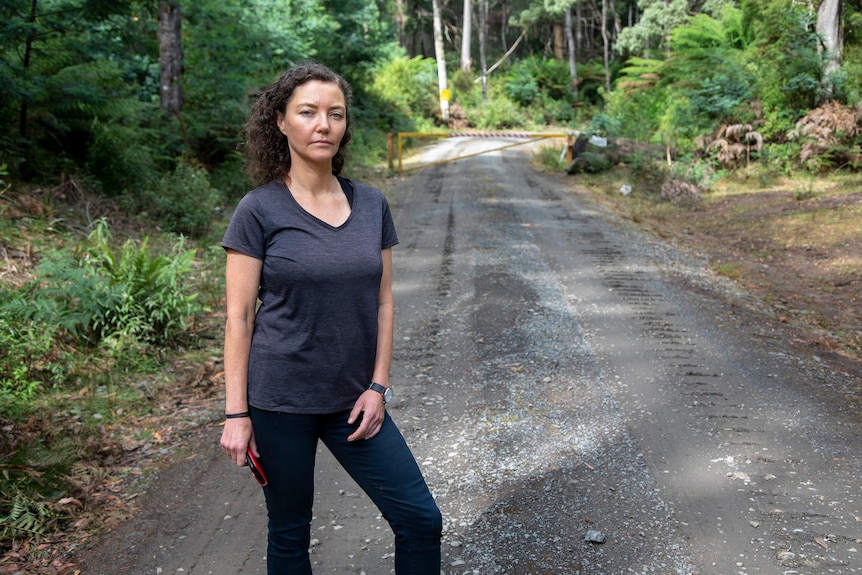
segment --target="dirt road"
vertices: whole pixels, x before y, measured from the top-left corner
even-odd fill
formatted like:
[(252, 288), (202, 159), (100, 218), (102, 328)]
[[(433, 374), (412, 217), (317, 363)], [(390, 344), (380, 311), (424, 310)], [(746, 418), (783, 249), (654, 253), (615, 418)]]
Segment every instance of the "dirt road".
[[(417, 456), (445, 516), (444, 574), (862, 574), (862, 421), (841, 403), (842, 389), (859, 384), (859, 374), (841, 373), (819, 359), (793, 353), (782, 330), (728, 284), (710, 276), (701, 265), (625, 226), (570, 189), (572, 180), (531, 172), (528, 154), (513, 148), (415, 172), (389, 192), (401, 242), (395, 250), (396, 341), (392, 380), (396, 396), (390, 410)], [(139, 515), (90, 551), (81, 566), (83, 575), (160, 574), (223, 575), (265, 573), (265, 513), (262, 494), (246, 469), (231, 468), (217, 448), (218, 426), (203, 430), (195, 447), (154, 482)], [(325, 452), (320, 453), (312, 550), (316, 573), (391, 573), (393, 544), (385, 521)], [(451, 139), (434, 148), (432, 159), (502, 142)]]

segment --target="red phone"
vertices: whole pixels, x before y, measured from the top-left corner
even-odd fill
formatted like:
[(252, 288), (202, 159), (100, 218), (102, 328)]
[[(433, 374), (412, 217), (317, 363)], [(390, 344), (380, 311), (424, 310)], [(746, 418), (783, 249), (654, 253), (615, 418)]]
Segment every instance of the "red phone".
[(267, 486), (268, 481), (264, 472), (257, 459), (253, 454), (249, 447), (246, 454), (246, 461), (257, 482), (262, 486)]

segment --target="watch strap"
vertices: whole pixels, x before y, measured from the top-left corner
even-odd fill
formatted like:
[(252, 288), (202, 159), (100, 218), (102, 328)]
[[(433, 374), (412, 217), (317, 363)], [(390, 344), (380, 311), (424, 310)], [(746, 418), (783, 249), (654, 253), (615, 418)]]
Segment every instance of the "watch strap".
[(391, 397), (391, 390), (387, 387), (375, 382), (371, 382), (367, 389), (372, 390), (382, 395), (384, 399), (384, 402), (388, 403), (388, 402)]

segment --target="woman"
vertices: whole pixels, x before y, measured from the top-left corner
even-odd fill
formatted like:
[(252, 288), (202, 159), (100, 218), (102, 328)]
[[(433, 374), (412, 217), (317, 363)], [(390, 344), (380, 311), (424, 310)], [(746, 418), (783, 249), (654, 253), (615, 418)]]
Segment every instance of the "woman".
[(226, 418), (220, 446), (237, 465), (245, 465), (247, 448), (257, 457), (269, 483), (264, 487), (269, 519), (267, 570), (269, 575), (308, 574), (315, 453), (320, 439), (380, 510), (395, 533), (395, 573), (439, 575), (442, 518), (410, 450), (384, 408), (391, 396), (389, 372), (392, 352), (394, 309), (391, 285), (391, 247), (398, 242), (386, 198), (376, 189), (340, 177), (351, 132), (350, 115), (351, 89), (343, 78), (320, 64), (307, 63), (288, 70), (259, 96), (245, 128), (247, 167), (257, 187), (239, 202), (221, 245), (227, 250), (226, 280), (227, 316), (225, 339)]

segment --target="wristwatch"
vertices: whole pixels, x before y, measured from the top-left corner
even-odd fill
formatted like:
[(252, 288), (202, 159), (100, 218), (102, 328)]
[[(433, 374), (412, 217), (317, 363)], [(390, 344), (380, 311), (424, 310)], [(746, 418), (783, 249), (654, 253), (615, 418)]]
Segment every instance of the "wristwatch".
[(367, 389), (375, 391), (379, 393), (383, 396), (384, 402), (388, 404), (392, 398), (392, 391), (391, 387), (384, 386), (376, 382), (372, 382)]

